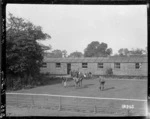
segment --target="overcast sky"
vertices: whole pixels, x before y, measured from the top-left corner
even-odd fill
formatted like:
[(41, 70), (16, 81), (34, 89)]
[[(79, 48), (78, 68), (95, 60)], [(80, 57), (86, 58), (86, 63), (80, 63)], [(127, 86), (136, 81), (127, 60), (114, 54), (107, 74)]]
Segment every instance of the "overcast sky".
[(24, 18), (30, 21), (35, 25), (40, 25), (43, 29), (44, 32), (49, 34), (52, 38), (48, 40), (42, 42), (43, 44), (52, 46), (52, 50), (57, 49), (63, 50), (67, 50), (68, 54), (75, 51), (79, 51), (83, 53), (88, 44), (93, 41), (97, 41), (107, 43), (109, 48), (113, 48), (113, 54), (117, 53), (120, 48), (129, 48), (127, 49), (136, 48), (143, 48), (147, 47), (147, 6), (145, 5), (87, 5), (38, 5), (8, 4), (6, 8), (7, 15), (9, 12), (16, 16)]

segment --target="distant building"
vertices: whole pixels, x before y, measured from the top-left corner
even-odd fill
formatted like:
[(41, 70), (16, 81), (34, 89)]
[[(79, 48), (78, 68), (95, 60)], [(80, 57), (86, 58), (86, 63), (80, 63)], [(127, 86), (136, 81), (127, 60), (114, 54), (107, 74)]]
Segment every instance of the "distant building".
[(147, 76), (148, 65), (147, 60), (147, 56), (108, 56), (110, 57), (106, 57), (88, 58), (45, 58), (44, 60), (43, 67), (41, 67), (41, 72), (43, 73), (58, 74), (69, 74), (70, 70), (78, 70), (84, 73), (92, 72), (92, 74), (97, 75), (106, 75), (106, 71), (112, 67), (113, 75), (119, 75), (138, 76)]

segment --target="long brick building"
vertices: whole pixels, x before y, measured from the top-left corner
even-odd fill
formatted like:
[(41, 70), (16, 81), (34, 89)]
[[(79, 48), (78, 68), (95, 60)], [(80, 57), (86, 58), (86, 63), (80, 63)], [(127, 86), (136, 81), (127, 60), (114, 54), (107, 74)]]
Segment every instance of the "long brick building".
[(148, 65), (147, 60), (147, 56), (111, 56), (107, 57), (103, 57), (87, 58), (45, 58), (44, 61), (42, 68), (41, 66), (41, 71), (42, 73), (59, 74), (69, 74), (70, 70), (78, 70), (84, 73), (86, 73), (90, 72), (95, 75), (106, 75), (106, 71), (111, 68), (113, 72), (113, 75), (119, 75), (138, 76), (147, 76)]

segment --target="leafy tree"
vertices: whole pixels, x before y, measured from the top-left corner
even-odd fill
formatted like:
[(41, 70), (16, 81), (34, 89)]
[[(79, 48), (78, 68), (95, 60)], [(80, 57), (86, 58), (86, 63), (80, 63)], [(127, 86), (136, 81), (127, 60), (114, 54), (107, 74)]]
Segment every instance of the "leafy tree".
[(129, 54), (129, 50), (126, 48), (122, 48), (118, 50), (119, 55), (122, 55), (120, 56), (124, 55), (125, 55), (125, 56)]
[(120, 55), (116, 53), (112, 56), (118, 56)]
[(144, 52), (147, 56), (148, 52), (147, 47), (146, 46)]
[(26, 76), (31, 78), (35, 76), (35, 75), (39, 73), (41, 64), (43, 59), (43, 51), (44, 51), (41, 47), (37, 42), (37, 40), (42, 40), (51, 38), (49, 34), (43, 33), (42, 29), (40, 26), (36, 26), (31, 23), (32, 22), (27, 21), (22, 18), (20, 18), (13, 16), (14, 15), (10, 13), (8, 19), (7, 17), (6, 26), (6, 71), (8, 75), (6, 76), (11, 75), (20, 77), (24, 77)]
[(66, 58), (67, 56), (67, 51), (66, 50), (62, 50), (62, 56)]
[(40, 43), (39, 44), (44, 51), (51, 50), (52, 48), (52, 46), (51, 45), (47, 46)]
[(50, 52), (45, 52), (45, 57), (54, 58), (58, 58), (67, 57), (67, 51), (66, 50), (62, 50), (62, 51), (57, 49), (55, 50), (54, 50)]
[(106, 75), (108, 76), (113, 75), (113, 71), (112, 68), (108, 68), (106, 71)]
[(47, 46), (40, 43), (38, 44), (40, 45), (42, 50), (44, 50), (43, 57), (48, 57), (49, 53), (49, 52), (47, 51), (52, 49), (52, 46), (51, 45)]
[(61, 50), (55, 49), (57, 50), (53, 50), (51, 53), (51, 57), (54, 58), (62, 58), (63, 54)]
[(133, 48), (130, 50), (129, 50), (126, 48), (122, 48), (118, 50), (119, 55), (121, 56), (134, 55), (142, 55), (147, 52), (146, 51), (146, 50), (141, 49), (139, 48), (133, 49)]
[(62, 51), (58, 49), (55, 50), (51, 51), (53, 52), (46, 53), (48, 54), (47, 57), (54, 58), (58, 58), (67, 57), (67, 51), (66, 50), (62, 50)]
[(88, 45), (86, 49), (84, 51), (84, 57), (97, 57), (104, 56), (108, 56), (112, 54), (112, 49), (110, 48), (108, 48), (107, 44), (102, 42), (103, 43), (99, 43), (98, 41), (94, 41), (89, 44)]
[(80, 52), (77, 51), (70, 53), (71, 54), (67, 57), (74, 57), (72, 58), (78, 57), (76, 58), (83, 57), (83, 54)]
[(132, 49), (130, 52), (131, 55), (143, 55), (144, 54), (144, 50), (139, 48), (135, 49)]

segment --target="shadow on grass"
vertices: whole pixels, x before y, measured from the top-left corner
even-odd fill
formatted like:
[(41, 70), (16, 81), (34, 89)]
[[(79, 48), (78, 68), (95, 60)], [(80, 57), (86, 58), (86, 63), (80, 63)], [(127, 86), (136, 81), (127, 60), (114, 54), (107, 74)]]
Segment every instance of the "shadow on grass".
[(67, 85), (67, 87), (75, 87), (75, 85)]
[[(9, 90), (12, 91), (12, 90), (15, 91), (23, 89), (30, 89), (39, 87), (44, 86), (53, 85), (58, 84), (62, 84), (62, 78), (61, 77), (49, 76), (41, 75), (41, 76), (37, 78), (34, 84), (30, 84), (26, 86), (23, 86), (23, 85), (18, 88)], [(91, 85), (95, 85), (94, 84), (90, 84), (84, 85), (83, 83), (82, 87), (76, 87), (79, 88), (87, 88)], [(68, 84), (70, 82), (74, 80), (72, 78), (68, 78), (67, 81)], [(72, 85), (67, 85), (67, 87), (75, 87), (73, 83)], [(7, 91), (9, 91), (8, 89)]]
[(112, 90), (110, 89), (115, 89), (115, 87), (111, 87), (109, 88), (104, 88), (103, 91)]
[[(50, 85), (58, 84), (62, 84), (62, 78), (52, 77), (44, 77), (43, 81), (42, 82), (41, 86)], [(69, 77), (67, 81), (68, 82), (72, 81), (71, 77), (70, 79)]]
[(89, 88), (87, 87), (91, 86), (95, 84), (87, 84), (82, 87), (80, 88)]
[[(14, 91), (20, 90), (23, 89), (30, 89), (43, 86), (53, 85), (58, 84), (62, 84), (62, 78), (54, 77), (48, 77), (44, 76), (40, 79), (39, 83), (35, 84), (36, 85), (31, 85), (23, 87), (19, 89), (14, 89)], [(70, 78), (67, 80), (68, 83), (73, 80)], [(73, 84), (72, 87), (74, 86)]]
[[(76, 87), (76, 89), (89, 88), (87, 87), (91, 86), (95, 84), (86, 84), (85, 86), (83, 83), (81, 87)], [(75, 87), (75, 85), (69, 85), (66, 87)]]

